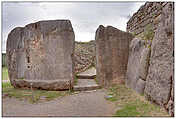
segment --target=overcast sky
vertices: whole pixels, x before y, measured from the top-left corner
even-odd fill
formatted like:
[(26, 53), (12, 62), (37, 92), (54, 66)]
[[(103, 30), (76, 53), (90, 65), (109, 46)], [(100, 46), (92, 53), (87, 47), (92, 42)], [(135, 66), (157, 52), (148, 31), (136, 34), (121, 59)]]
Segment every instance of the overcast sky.
[(3, 27), (2, 31), (3, 35), (2, 45), (2, 49), (3, 53), (5, 51), (7, 38), (9, 32), (16, 27), (22, 27), (30, 23), (35, 22), (42, 20), (66, 19), (72, 20), (71, 21), (72, 25), (74, 29), (75, 35), (75, 40), (78, 41), (87, 41), (94, 40), (95, 38), (95, 32), (99, 25), (105, 25), (103, 26), (111, 25), (121, 30), (126, 31), (126, 24), (130, 17), (128, 16), (132, 16), (140, 7), (140, 6), (144, 4), (144, 2), (17, 2), (3, 2), (2, 5), (2, 21)]

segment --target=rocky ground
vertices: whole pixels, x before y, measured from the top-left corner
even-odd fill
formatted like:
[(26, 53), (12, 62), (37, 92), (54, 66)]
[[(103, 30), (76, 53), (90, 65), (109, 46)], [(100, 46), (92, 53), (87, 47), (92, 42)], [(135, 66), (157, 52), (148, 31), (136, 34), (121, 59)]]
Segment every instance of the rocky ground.
[[(53, 100), (49, 101), (41, 100), (37, 103), (33, 104), (26, 100), (20, 100), (16, 98), (12, 97), (10, 99), (7, 95), (3, 100), (2, 103), (2, 107), (3, 113), (2, 111), (3, 116), (30, 116), (79, 116), (112, 116), (115, 112), (115, 105), (111, 102), (105, 99), (105, 98), (107, 94), (107, 90), (103, 89), (99, 89), (97, 90), (83, 91), (79, 92), (75, 92), (70, 95), (65, 96), (63, 97), (59, 97)], [(95, 68), (90, 68), (90, 69), (86, 71), (81, 73), (81, 74), (92, 75), (96, 75), (96, 71)], [(86, 80), (93, 81), (93, 79), (79, 79), (82, 81)]]
[(98, 89), (100, 90), (88, 91), (87, 92), (85, 91), (80, 93), (67, 96), (50, 101), (34, 104), (32, 104), (25, 100), (21, 101), (15, 98), (7, 98), (9, 97), (3, 98), (2, 104), (2, 108), (3, 112), (2, 111), (3, 116), (112, 116), (115, 112), (115, 107), (113, 103), (109, 101), (108, 101), (103, 97), (106, 95), (106, 91), (102, 89)]

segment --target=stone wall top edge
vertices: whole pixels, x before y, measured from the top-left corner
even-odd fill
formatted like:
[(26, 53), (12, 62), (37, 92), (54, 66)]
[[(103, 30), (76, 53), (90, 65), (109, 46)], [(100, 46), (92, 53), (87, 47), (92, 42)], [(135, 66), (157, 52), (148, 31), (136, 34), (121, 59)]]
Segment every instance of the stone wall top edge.
[(113, 31), (117, 31), (123, 33), (127, 33), (129, 32), (123, 31), (113, 26), (109, 25), (105, 26), (101, 25), (100, 24), (97, 30), (97, 32), (100, 28), (101, 29), (108, 31), (113, 30)]
[[(10, 34), (17, 30), (24, 30), (24, 29), (32, 26), (36, 24), (40, 24), (44, 23), (45, 24), (46, 22), (46, 25), (48, 21), (48, 23), (53, 22), (57, 22), (59, 24), (65, 23), (71, 26), (72, 27), (71, 21), (67, 19), (59, 19), (61, 20), (57, 19), (59, 20), (43, 20), (31, 23), (28, 24), (23, 27), (16, 27), (11, 30), (9, 34)], [(73, 32), (73, 27), (72, 30)]]
[[(128, 24), (133, 21), (133, 19), (139, 15), (139, 14), (143, 12), (143, 10), (149, 7), (152, 7), (156, 5), (157, 4), (152, 4), (155, 3), (161, 4), (163, 7), (167, 4), (172, 2), (168, 1), (169, 2), (164, 1), (166, 2), (147, 2), (138, 9), (138, 11), (133, 14), (132, 17), (128, 20), (127, 24)], [(174, 3), (174, 2), (173, 1), (173, 3)]]
[(57, 19), (55, 20), (42, 20), (31, 23), (30, 23), (24, 26), (26, 26), (32, 24), (42, 23), (53, 22), (65, 22), (70, 23), (72, 22), (68, 19)]

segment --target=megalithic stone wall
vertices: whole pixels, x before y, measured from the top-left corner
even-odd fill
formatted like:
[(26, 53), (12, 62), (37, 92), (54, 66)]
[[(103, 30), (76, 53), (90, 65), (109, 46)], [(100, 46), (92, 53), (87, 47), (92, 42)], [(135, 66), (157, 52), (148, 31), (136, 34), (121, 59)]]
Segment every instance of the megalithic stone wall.
[(168, 3), (167, 3), (163, 9), (161, 14), (161, 18), (154, 36), (151, 47), (151, 51), (150, 64), (147, 77), (146, 80), (146, 84), (144, 92), (145, 96), (150, 100), (155, 102), (160, 105), (165, 107), (168, 111), (171, 116), (174, 116), (174, 3), (170, 2)]
[(129, 44), (129, 43), (132, 39), (132, 35), (126, 32), (121, 31), (111, 26), (103, 27), (105, 26), (100, 25), (96, 32), (96, 65), (97, 75), (97, 79), (102, 86), (108, 86), (113, 83), (118, 83), (124, 80), (126, 74), (128, 58)]
[(129, 51), (129, 55), (127, 68), (126, 79), (125, 81), (126, 87), (131, 88), (137, 92), (143, 94), (145, 86), (146, 74), (147, 76), (148, 68), (148, 63), (150, 56), (149, 58), (150, 53), (150, 49), (147, 47), (145, 47), (145, 41), (139, 38), (135, 38), (130, 42)]
[(7, 43), (7, 61), (9, 76), (11, 83), (14, 87), (25, 88), (30, 88), (31, 82), (33, 88), (43, 89), (50, 90), (62, 90), (71, 88), (73, 83), (74, 75), (74, 34), (72, 26), (70, 20), (52, 20), (48, 21), (40, 21), (35, 23), (29, 24), (24, 27), (18, 27), (12, 30), (8, 36)]
[(143, 33), (145, 30), (145, 26), (146, 28), (149, 24), (155, 32), (155, 29), (156, 31), (159, 21), (159, 20), (161, 16), (162, 8), (168, 3), (164, 2), (146, 2), (145, 4), (141, 6), (139, 10), (135, 13), (133, 15), (127, 23), (127, 31), (132, 33), (136, 35)]
[[(136, 30), (141, 32), (135, 37), (130, 44), (129, 55), (127, 70), (126, 86), (131, 88), (139, 93), (144, 93), (145, 97), (149, 100), (154, 102), (164, 107), (168, 111), (171, 116), (174, 116), (174, 2), (148, 2), (140, 8), (128, 22), (127, 30), (133, 32)], [(148, 37), (144, 30), (144, 37), (141, 37), (143, 32), (139, 29), (145, 29), (147, 25), (142, 25), (144, 20), (145, 19), (149, 21), (155, 21), (156, 19), (153, 19), (153, 17), (149, 17), (150, 11), (154, 13), (160, 13), (156, 17), (157, 19), (157, 26), (154, 30), (150, 29), (148, 33), (153, 32), (154, 36), (150, 34), (150, 37)], [(142, 10), (146, 11), (145, 15), (141, 19), (137, 19), (137, 16), (141, 16)], [(160, 11), (155, 8), (158, 6), (160, 6)], [(147, 39), (150, 42), (146, 42)], [(155, 22), (150, 22), (153, 23)]]

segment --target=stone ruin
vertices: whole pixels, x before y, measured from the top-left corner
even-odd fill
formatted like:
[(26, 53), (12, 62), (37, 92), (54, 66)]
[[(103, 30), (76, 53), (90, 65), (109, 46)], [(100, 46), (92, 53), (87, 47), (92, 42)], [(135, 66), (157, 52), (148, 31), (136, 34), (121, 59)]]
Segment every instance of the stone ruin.
[(75, 73), (79, 73), (84, 71), (91, 67), (95, 67), (96, 65), (96, 56), (95, 52), (96, 54), (95, 49), (96, 47), (95, 40), (91, 40), (93, 41), (85, 42), (79, 42), (75, 41), (75, 51), (74, 55), (75, 59), (74, 57), (75, 61)]
[[(130, 42), (129, 57), (127, 69), (127, 77), (125, 82), (127, 87), (134, 89), (137, 93), (144, 94), (147, 99), (158, 104), (163, 107), (168, 111), (171, 116), (174, 116), (174, 59), (174, 2), (148, 2), (140, 8), (129, 21), (127, 24), (127, 31), (133, 32), (137, 33), (134, 39)], [(150, 30), (154, 33), (154, 37), (147, 42), (142, 38), (145, 38), (145, 28), (149, 23), (152, 27)], [(152, 13), (155, 16), (150, 17)], [(145, 11), (143, 16), (140, 15)], [(158, 11), (157, 8), (161, 8)], [(145, 25), (143, 25), (144, 23), (145, 21)]]
[[(96, 63), (97, 76), (96, 78), (101, 86), (109, 86), (115, 83), (125, 83), (126, 86), (141, 94), (144, 94), (147, 99), (156, 103), (164, 107), (168, 111), (171, 116), (174, 116), (174, 77), (173, 73), (174, 65), (174, 49), (173, 45), (174, 39), (174, 6), (173, 2), (146, 2), (130, 19), (127, 24), (127, 32), (121, 31), (111, 26), (103, 27), (105, 26), (100, 25), (96, 32), (95, 43), (96, 49), (91, 53), (88, 48), (83, 48), (78, 42), (77, 45), (75, 54), (74, 51), (75, 44), (74, 37), (74, 33), (70, 21), (66, 20), (46, 21), (42, 21), (27, 25), (24, 27), (19, 27), (12, 30), (8, 37), (7, 44), (7, 64), (9, 73), (9, 77), (12, 85), (17, 88), (30, 88), (32, 83), (33, 88), (51, 90), (61, 90), (73, 88), (73, 83), (75, 71), (78, 72), (89, 66), (93, 61), (91, 58), (96, 55)], [(152, 39), (147, 41), (143, 39), (145, 35), (147, 25), (151, 25), (154, 36)], [(83, 50), (84, 54), (80, 54)]]
[(96, 38), (95, 36), (96, 42), (96, 63), (97, 79), (102, 86), (108, 86), (114, 83), (120, 83), (124, 82), (127, 68), (128, 58), (129, 43), (132, 39), (132, 35), (126, 32), (121, 31), (111, 26), (103, 27), (105, 26), (100, 25), (96, 32)]
[(8, 36), (7, 43), (7, 63), (10, 81), (12, 85), (16, 88), (30, 88), (32, 85), (32, 88), (50, 90), (63, 90), (68, 89), (73, 87), (74, 73), (74, 38), (75, 38), (73, 29), (70, 20), (52, 20), (50, 21), (40, 21), (35, 23), (29, 24), (24, 27), (18, 27), (12, 30)]
[(168, 3), (166, 2), (146, 2), (145, 4), (141, 6), (137, 12), (133, 14), (133, 15), (129, 20), (127, 23), (127, 32), (130, 32), (136, 35), (140, 34), (144, 32), (146, 27), (150, 24), (153, 30), (155, 31), (157, 28), (159, 22), (160, 16), (161, 18), (162, 8)]
[[(99, 27), (96, 32), (96, 59), (97, 79), (101, 85), (106, 86), (110, 85), (114, 82), (117, 83), (123, 79), (127, 87), (131, 88), (140, 94), (144, 94), (147, 99), (163, 107), (168, 111), (171, 116), (174, 116), (174, 66), (174, 46), (173, 48), (174, 40), (174, 6), (173, 2), (146, 2), (130, 19), (127, 24), (127, 29), (128, 33), (123, 32), (115, 28), (110, 26), (106, 27), (100, 26)], [(134, 38), (130, 35), (133, 34)]]

